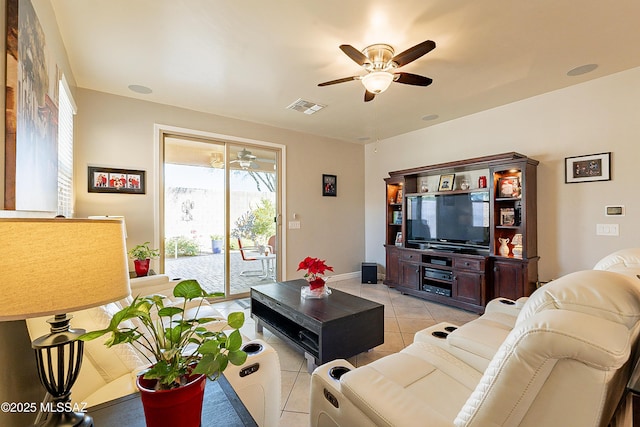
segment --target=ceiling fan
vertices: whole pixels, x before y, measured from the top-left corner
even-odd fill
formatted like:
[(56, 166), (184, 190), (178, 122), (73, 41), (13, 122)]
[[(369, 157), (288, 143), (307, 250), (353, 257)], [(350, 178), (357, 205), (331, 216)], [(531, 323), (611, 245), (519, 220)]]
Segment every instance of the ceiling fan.
[(368, 102), (374, 99), (375, 95), (384, 92), (392, 82), (420, 86), (429, 86), (432, 82), (431, 78), (404, 72), (395, 72), (396, 69), (416, 60), (432, 50), (436, 47), (435, 41), (427, 40), (406, 50), (394, 56), (394, 48), (386, 44), (375, 44), (367, 47), (360, 51), (348, 44), (340, 45), (340, 49), (355, 62), (366, 70), (367, 74), (360, 76), (353, 76), (329, 81), (318, 84), (318, 86), (325, 86), (357, 80), (361, 80), (365, 88), (364, 102)]
[(255, 161), (257, 157), (250, 152), (250, 151), (244, 148), (237, 153), (237, 159), (230, 162), (231, 164), (236, 163), (243, 169), (255, 169), (259, 168), (259, 164)]
[(210, 156), (209, 163), (211, 167), (220, 169), (224, 168), (224, 158), (222, 153), (218, 152), (215, 152), (210, 154)]

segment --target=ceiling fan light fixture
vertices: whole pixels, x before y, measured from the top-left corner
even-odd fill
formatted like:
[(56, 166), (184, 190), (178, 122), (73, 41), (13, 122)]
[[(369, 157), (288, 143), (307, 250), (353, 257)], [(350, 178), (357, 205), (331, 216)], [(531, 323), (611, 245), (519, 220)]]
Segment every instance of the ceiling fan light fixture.
[(362, 83), (367, 91), (375, 94), (379, 94), (387, 90), (394, 78), (393, 74), (386, 71), (378, 71), (376, 72), (372, 72), (362, 77)]

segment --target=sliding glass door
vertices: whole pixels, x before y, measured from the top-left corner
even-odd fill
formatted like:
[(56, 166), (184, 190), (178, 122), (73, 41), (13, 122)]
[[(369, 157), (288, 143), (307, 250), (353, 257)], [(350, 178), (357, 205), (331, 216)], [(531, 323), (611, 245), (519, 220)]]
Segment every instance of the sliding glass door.
[(253, 284), (268, 283), (278, 279), (279, 263), (278, 256), (280, 238), (279, 227), (276, 221), (280, 205), (278, 167), (281, 150), (274, 148), (166, 134), (163, 139), (163, 210), (164, 272), (173, 278), (196, 278), (209, 292), (224, 292), (227, 297), (245, 296)]

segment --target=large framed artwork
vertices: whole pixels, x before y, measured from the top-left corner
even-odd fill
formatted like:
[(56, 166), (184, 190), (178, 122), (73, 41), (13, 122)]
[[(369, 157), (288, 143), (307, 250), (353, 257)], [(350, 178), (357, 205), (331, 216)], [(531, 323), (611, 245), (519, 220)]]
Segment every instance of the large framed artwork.
[(48, 211), (55, 212), (57, 208), (57, 183), (58, 85), (60, 73), (53, 55), (47, 46), (43, 30), (30, 0), (7, 0), (6, 69), (5, 182), (4, 208), (11, 210), (38, 211)]

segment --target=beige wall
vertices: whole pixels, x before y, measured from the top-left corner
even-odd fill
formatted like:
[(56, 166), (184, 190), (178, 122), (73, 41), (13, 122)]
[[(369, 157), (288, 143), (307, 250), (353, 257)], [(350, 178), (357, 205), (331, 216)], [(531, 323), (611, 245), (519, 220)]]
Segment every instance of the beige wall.
[[(256, 124), (78, 88), (76, 92), (78, 111), (76, 118), (75, 152), (76, 216), (81, 217), (92, 215), (125, 215), (129, 246), (154, 239), (154, 200), (157, 200), (154, 152), (154, 125), (159, 124), (267, 142), (286, 146), (286, 210), (283, 220), (285, 225), (297, 214), (301, 224), (301, 229), (287, 230), (286, 249), (288, 264), (286, 268), (287, 278), (301, 277), (301, 272), (296, 273), (297, 263), (305, 256), (325, 257), (338, 275), (358, 271), (364, 258), (364, 146), (352, 144)], [(100, 194), (87, 192), (87, 165), (147, 170), (147, 195)], [(321, 177), (323, 173), (338, 175), (337, 197), (321, 197)]]
[[(516, 151), (541, 161), (538, 170), (538, 253), (540, 257), (540, 280), (548, 280), (576, 270), (590, 268), (603, 256), (617, 249), (640, 246), (640, 172), (640, 68), (637, 68), (427, 128), (366, 146), (365, 154), (365, 202), (367, 247), (366, 258), (384, 265), (384, 179), (390, 171), (478, 156)], [(612, 181), (571, 184), (564, 184), (564, 157), (605, 152), (612, 152)], [(595, 236), (597, 223), (616, 223), (620, 225), (620, 237)], [(626, 217), (605, 217), (605, 205), (621, 204), (626, 206)]]

